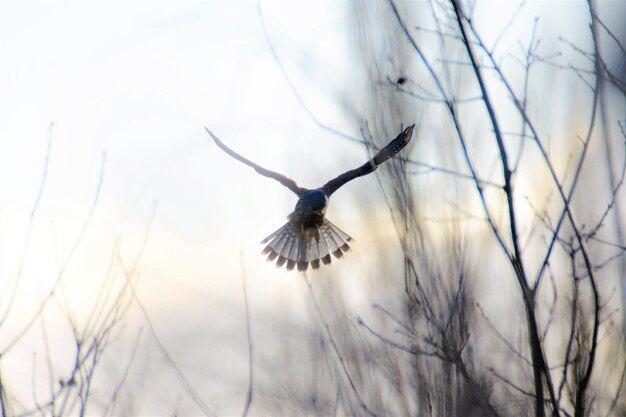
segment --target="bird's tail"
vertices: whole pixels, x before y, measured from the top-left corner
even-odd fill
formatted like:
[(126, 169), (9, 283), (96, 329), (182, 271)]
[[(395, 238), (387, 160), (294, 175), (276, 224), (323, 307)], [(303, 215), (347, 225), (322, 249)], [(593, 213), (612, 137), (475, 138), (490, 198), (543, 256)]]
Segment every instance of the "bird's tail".
[(301, 231), (298, 225), (290, 221), (262, 241), (267, 244), (262, 253), (267, 255), (267, 260), (271, 262), (277, 259), (276, 266), (280, 267), (287, 263), (286, 270), (293, 270), (296, 265), (299, 271), (306, 271), (310, 262), (313, 269), (318, 269), (321, 262), (326, 265), (331, 263), (331, 254), (337, 258), (341, 258), (350, 248), (348, 244), (353, 239), (326, 218), (319, 229), (305, 229)]

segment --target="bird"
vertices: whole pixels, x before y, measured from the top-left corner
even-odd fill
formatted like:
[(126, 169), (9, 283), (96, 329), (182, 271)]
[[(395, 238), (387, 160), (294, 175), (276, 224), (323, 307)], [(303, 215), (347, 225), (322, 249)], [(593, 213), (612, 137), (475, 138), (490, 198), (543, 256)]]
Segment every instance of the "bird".
[(298, 186), (295, 181), (279, 173), (264, 168), (240, 155), (228, 147), (206, 127), (204, 128), (220, 149), (237, 160), (251, 167), (259, 174), (277, 181), (297, 195), (299, 198), (292, 213), (287, 216), (288, 220), (284, 225), (261, 241), (265, 246), (262, 252), (270, 263), (276, 260), (276, 266), (280, 268), (286, 264), (286, 269), (291, 272), (296, 266), (298, 271), (307, 271), (309, 263), (313, 269), (318, 269), (321, 263), (328, 266), (331, 262), (331, 255), (340, 259), (350, 248), (349, 243), (354, 240), (325, 217), (331, 195), (346, 183), (356, 178), (372, 173), (380, 165), (400, 152), (410, 142), (415, 125), (411, 125), (404, 130), (364, 164), (354, 169), (347, 171), (326, 183), (321, 188), (309, 189)]

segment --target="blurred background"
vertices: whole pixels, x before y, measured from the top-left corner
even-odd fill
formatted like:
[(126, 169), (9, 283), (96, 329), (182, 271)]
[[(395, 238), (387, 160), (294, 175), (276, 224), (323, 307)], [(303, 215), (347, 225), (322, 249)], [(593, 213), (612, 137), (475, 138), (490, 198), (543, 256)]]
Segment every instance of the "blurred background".
[[(537, 377), (548, 410), (570, 415), (625, 415), (625, 321), (624, 162), (626, 7), (620, 2), (466, 2), (458, 9), (450, 2), (98, 2), (4, 0), (0, 5), (0, 393), (2, 415), (539, 415)], [(355, 240), (351, 253), (316, 272), (292, 273), (265, 262), (259, 241), (283, 225), (297, 200), (290, 191), (220, 152), (203, 129), (208, 126), (229, 148), (312, 189), (368, 160), (374, 150), (415, 122), (417, 131), (402, 156), (335, 193), (326, 216)], [(509, 193), (501, 164), (506, 158), (512, 174)], [(467, 44), (489, 94), (482, 93)]]

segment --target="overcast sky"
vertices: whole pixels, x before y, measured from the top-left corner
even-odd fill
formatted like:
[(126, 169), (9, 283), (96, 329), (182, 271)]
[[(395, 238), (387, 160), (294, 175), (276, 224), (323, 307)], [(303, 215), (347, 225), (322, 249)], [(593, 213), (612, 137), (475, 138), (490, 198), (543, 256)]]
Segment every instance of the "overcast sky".
[[(278, 304), (295, 313), (303, 308), (296, 294), (303, 282), (265, 262), (258, 242), (283, 224), (296, 199), (287, 189), (231, 159), (212, 143), (202, 127), (208, 126), (228, 145), (265, 166), (294, 177), (302, 186), (317, 187), (333, 176), (364, 161), (365, 149), (343, 142), (320, 130), (302, 109), (273, 58), (264, 35), (258, 6), (255, 2), (155, 1), (136, 2), (4, 1), (0, 4), (0, 247), (0, 297), (6, 306), (19, 275), (16, 302), (2, 333), (6, 342), (30, 317), (62, 270), (60, 298), (79, 322), (89, 312), (117, 249), (125, 265), (133, 264), (153, 215), (149, 239), (141, 258), (139, 294), (162, 337), (176, 351), (176, 342), (204, 335), (199, 349), (222, 357), (236, 356), (232, 361), (208, 361), (202, 376), (220, 380), (210, 388), (218, 405), (240, 388), (245, 364), (244, 352), (232, 352), (233, 334), (242, 335), (241, 265), (247, 270), (252, 306), (262, 312)], [(324, 123), (356, 132), (357, 126), (347, 126), (336, 104), (318, 84), (327, 79), (340, 86), (346, 77), (346, 3), (268, 3), (261, 5), (265, 23), (285, 67)], [(28, 398), (18, 387), (30, 387), (33, 352), (42, 342), (35, 336), (3, 361), (3, 371), (13, 376), (10, 388)], [(63, 341), (68, 325), (62, 314), (49, 313), (48, 323), (59, 346), (59, 372), (63, 374), (63, 351), (72, 347)], [(350, 193), (334, 200), (344, 204), (332, 218), (352, 235), (357, 222), (348, 217)], [(145, 410), (171, 410), (182, 389), (174, 383), (171, 397)], [(81, 239), (81, 234), (97, 192), (99, 201)], [(194, 362), (177, 358), (194, 378)], [(132, 349), (122, 344), (116, 346), (122, 358)], [(137, 315), (128, 326), (146, 326)], [(319, 157), (305, 148), (319, 147)], [(367, 247), (367, 236), (357, 237)], [(325, 158), (332, 151), (338, 158)]]
[[(359, 127), (348, 121), (331, 93), (335, 89), (350, 89), (354, 56), (346, 33), (353, 21), (347, 2), (273, 2), (225, 1), (41, 1), (3, 0), (0, 4), (0, 234), (0, 303), (6, 301), (20, 275), (14, 319), (3, 328), (5, 335), (25, 321), (71, 255), (63, 282), (63, 295), (77, 317), (88, 312), (117, 247), (125, 264), (132, 264), (141, 247), (149, 223), (152, 227), (140, 264), (139, 294), (165, 340), (177, 339), (174, 329), (190, 336), (202, 332), (208, 341), (219, 339), (222, 327), (233, 326), (233, 332), (242, 330), (241, 267), (245, 268), (253, 307), (263, 311), (280, 304), (282, 311), (300, 312), (302, 282), (264, 262), (258, 242), (283, 224), (296, 198), (279, 184), (260, 176), (220, 151), (202, 129), (207, 126), (233, 149), (268, 168), (288, 175), (306, 187), (319, 186), (341, 172), (361, 164), (367, 155), (364, 149), (320, 129), (300, 104), (270, 52), (262, 21), (287, 73), (316, 117), (323, 123), (357, 136)], [(335, 196), (328, 213), (336, 224), (357, 239), (349, 260), (337, 263), (335, 272), (367, 268), (367, 249), (373, 239), (350, 214), (356, 193), (379, 193), (376, 180), (358, 182)], [(494, 7), (490, 1), (479, 14), (487, 38), (499, 32), (515, 7), (508, 5)], [(567, 19), (550, 2), (530, 4), (525, 19), (540, 10), (546, 14), (544, 29), (550, 34), (577, 23)], [(4, 372), (14, 371), (26, 385), (32, 372), (24, 367), (33, 354), (26, 349), (3, 363)], [(236, 374), (228, 384), (214, 385), (214, 402), (224, 405), (232, 390), (243, 390)], [(391, 229), (391, 219), (382, 203), (367, 222)], [(207, 360), (204, 376), (218, 372), (228, 380), (230, 368)], [(77, 252), (71, 252), (86, 222), (97, 192), (98, 202)], [(241, 375), (245, 375), (245, 351), (229, 353), (241, 363)], [(170, 403), (149, 408), (170, 410), (177, 397), (173, 393)], [(390, 245), (398, 245), (390, 233)]]

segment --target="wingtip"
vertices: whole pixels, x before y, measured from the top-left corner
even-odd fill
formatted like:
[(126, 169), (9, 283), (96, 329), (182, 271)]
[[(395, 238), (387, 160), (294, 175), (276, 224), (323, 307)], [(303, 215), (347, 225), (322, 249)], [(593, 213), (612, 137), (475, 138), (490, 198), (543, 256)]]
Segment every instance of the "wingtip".
[(212, 131), (208, 129), (209, 128), (205, 126), (204, 128), (205, 130), (218, 145), (221, 145), (221, 141), (214, 135)]
[(404, 129), (404, 130), (401, 134), (403, 145), (402, 147), (406, 146), (411, 140), (412, 138), (413, 131), (415, 127), (415, 124), (413, 124)]

